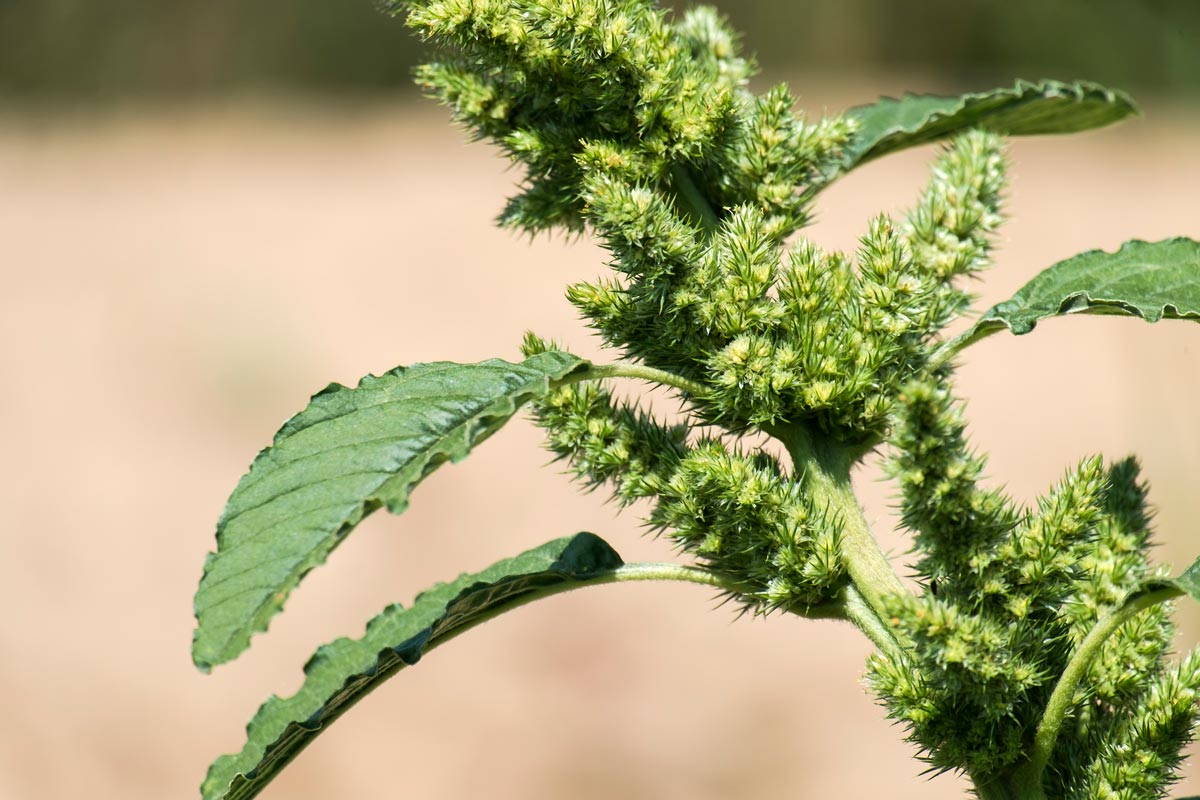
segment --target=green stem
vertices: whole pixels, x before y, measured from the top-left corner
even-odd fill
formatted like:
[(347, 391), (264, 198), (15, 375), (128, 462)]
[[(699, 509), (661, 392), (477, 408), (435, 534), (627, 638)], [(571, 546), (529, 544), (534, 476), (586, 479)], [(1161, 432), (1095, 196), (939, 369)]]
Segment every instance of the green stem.
[(972, 784), (977, 795), (980, 800), (1031, 800), (1035, 797), (1044, 798), (1039, 785), (1037, 795), (1026, 795), (1008, 783), (1003, 781), (980, 782), (970, 775)]
[(933, 353), (926, 365), (926, 369), (932, 372), (944, 365), (966, 347), (985, 338), (998, 331), (1006, 328), (1005, 324), (993, 321), (985, 324), (984, 321), (980, 321), (957, 336), (941, 343)]
[(886, 622), (888, 618), (884, 597), (906, 593), (905, 587), (874, 539), (854, 493), (850, 478), (852, 451), (815, 436), (798, 424), (767, 431), (782, 441), (791, 456), (796, 474), (802, 477), (817, 502), (824, 502), (841, 523), (841, 554), (852, 582), (847, 591), (845, 604), (847, 616), (883, 651), (892, 652), (900, 647)]
[(892, 631), (873, 610), (857, 587), (852, 584), (846, 588), (843, 598), (843, 607), (845, 618), (858, 627), (881, 652), (890, 656), (898, 654), (900, 646)]
[(1079, 645), (1054, 688), (1036, 732), (1028, 762), (1015, 775), (1021, 800), (1040, 800), (1045, 796), (1042, 787), (1042, 775), (1053, 753), (1062, 724), (1072, 706), (1076, 690), (1105, 642), (1115, 631), (1142, 611), (1183, 594), (1183, 590), (1173, 586), (1167, 586), (1136, 595), (1100, 620)]
[(717, 588), (728, 591), (735, 591), (736, 587), (720, 576), (704, 568), (663, 562), (641, 562), (623, 565), (612, 572), (610, 580), (605, 580), (603, 575), (596, 579), (597, 583), (610, 583), (641, 581), (665, 581), (688, 582)]
[(568, 581), (528, 592), (494, 609), (489, 613), (473, 617), (469, 624), (442, 637), (426, 648), (427, 652), (469, 630), (510, 611), (549, 597), (583, 588), (616, 583), (650, 581), (668, 581), (685, 582), (709, 586), (727, 591), (737, 591), (734, 587), (718, 575), (702, 568), (663, 562), (641, 562), (623, 565), (614, 569), (574, 581)]
[(608, 365), (591, 365), (585, 369), (570, 374), (554, 382), (555, 388), (582, 382), (612, 378), (630, 378), (644, 380), (675, 388), (694, 396), (705, 394), (705, 387), (700, 383), (666, 371), (642, 365), (632, 364), (612, 364)]
[[(608, 583), (639, 581), (677, 581), (709, 586), (730, 593), (737, 593), (741, 589), (737, 585), (706, 569), (700, 567), (654, 562), (625, 564), (610, 573), (603, 573), (578, 586), (564, 587), (552, 587), (546, 593), (527, 596), (520, 599), (521, 604), (572, 589)], [(807, 619), (845, 619), (858, 626), (881, 651), (893, 653), (898, 646), (889, 628), (878, 619), (854, 586), (847, 586), (841, 605), (835, 609), (823, 607), (797, 614)], [(506, 611), (518, 606), (513, 605), (504, 609)]]

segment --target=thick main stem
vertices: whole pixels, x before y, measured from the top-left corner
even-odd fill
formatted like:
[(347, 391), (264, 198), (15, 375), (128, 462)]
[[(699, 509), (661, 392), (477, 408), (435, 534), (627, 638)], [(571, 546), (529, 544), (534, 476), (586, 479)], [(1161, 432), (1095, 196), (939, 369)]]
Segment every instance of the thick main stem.
[(1045, 800), (1039, 785), (1036, 795), (1025, 794), (1020, 790), (1007, 782), (997, 781), (987, 782), (978, 780), (971, 776), (975, 791), (981, 800), (1036, 800), (1034, 799)]
[(851, 450), (814, 436), (798, 424), (769, 431), (782, 441), (789, 451), (796, 474), (801, 476), (816, 499), (825, 503), (832, 514), (842, 525), (842, 556), (852, 582), (852, 591), (847, 598), (847, 611), (855, 614), (849, 618), (881, 649), (888, 650), (898, 646), (888, 624), (884, 597), (906, 592), (905, 588), (871, 533), (851, 484), (850, 471), (853, 460)]

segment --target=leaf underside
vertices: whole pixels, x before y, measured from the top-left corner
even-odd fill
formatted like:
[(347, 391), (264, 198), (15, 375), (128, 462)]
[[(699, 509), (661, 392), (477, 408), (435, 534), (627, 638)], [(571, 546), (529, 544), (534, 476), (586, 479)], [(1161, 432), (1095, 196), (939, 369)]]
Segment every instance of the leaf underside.
[(1147, 581), (1143, 587), (1143, 591), (1149, 591), (1169, 587), (1189, 596), (1200, 603), (1200, 557), (1195, 562), (1177, 577), (1171, 578), (1158, 578)]
[(504, 425), (522, 405), (547, 393), (550, 384), (586, 363), (566, 353), (550, 352), (534, 355), (519, 365), (498, 360), (466, 365), (443, 362), (400, 367), (380, 376), (366, 376), (355, 389), (332, 383), (277, 432), (273, 444), (261, 452), (236, 487), (217, 526), (217, 552), (209, 554), (195, 599), (197, 626), (193, 642), (193, 660), (202, 670), (234, 658), (246, 648), (253, 633), (264, 629), (306, 572), (319, 565), (361, 519), (383, 505), (395, 514), (405, 509), (412, 488), (442, 463), (460, 461), (478, 444)]
[(1131, 240), (1112, 253), (1096, 250), (1083, 253), (1049, 267), (1020, 289), (1012, 298), (989, 309), (974, 326), (982, 334), (1005, 327), (1020, 335), (1030, 332), (1041, 319), (1068, 314), (1108, 314), (1136, 316), (1153, 323), (1161, 319), (1200, 319), (1200, 242), (1185, 238), (1174, 238), (1157, 242)]
[(247, 727), (247, 742), (239, 754), (222, 756), (212, 765), (201, 788), (203, 800), (246, 800), (257, 795), (283, 767), (340, 715), (377, 686), (403, 668), (417, 663), (422, 655), (449, 638), (508, 609), (571, 583), (582, 585), (623, 565), (622, 559), (605, 541), (591, 533), (579, 533), (547, 544), (496, 564), (479, 573), (463, 575), (451, 583), (441, 584), (418, 596), (409, 609), (393, 604), (368, 623), (362, 639), (340, 639), (321, 647), (304, 668), (305, 680), (298, 693), (288, 698), (273, 697), (264, 703)]
[(841, 168), (843, 172), (886, 154), (935, 141), (970, 128), (982, 128), (1006, 135), (1029, 135), (1071, 133), (1105, 126), (1137, 113), (1137, 107), (1126, 94), (1089, 82), (1067, 83), (1045, 80), (1037, 82), (1018, 81), (1013, 87), (949, 97), (944, 96), (908, 94), (899, 99), (885, 98), (875, 103), (849, 109), (846, 115), (858, 121), (858, 130), (844, 149)]

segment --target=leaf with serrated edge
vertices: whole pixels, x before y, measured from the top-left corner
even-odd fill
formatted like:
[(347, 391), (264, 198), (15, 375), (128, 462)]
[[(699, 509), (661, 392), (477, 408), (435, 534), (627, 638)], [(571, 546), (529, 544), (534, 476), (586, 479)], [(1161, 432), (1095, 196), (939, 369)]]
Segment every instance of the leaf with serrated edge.
[(497, 360), (465, 365), (445, 362), (400, 367), (381, 376), (366, 376), (355, 389), (333, 384), (313, 397), (308, 407), (286, 423), (235, 488), (217, 528), (217, 552), (209, 554), (195, 600), (197, 627), (193, 643), (193, 660), (202, 670), (234, 658), (246, 648), (253, 633), (263, 629), (307, 571), (319, 565), (361, 519), (382, 505), (397, 514), (405, 508), (412, 488), (442, 463), (459, 460), (508, 421), (522, 405), (547, 393), (551, 382), (587, 364), (579, 358), (559, 351), (534, 355), (519, 365)]
[(419, 595), (409, 609), (393, 604), (368, 623), (364, 637), (356, 640), (340, 639), (320, 648), (305, 667), (305, 680), (299, 691), (287, 699), (272, 697), (259, 710), (247, 727), (247, 743), (239, 754), (222, 756), (212, 765), (202, 787), (203, 800), (246, 800), (258, 794), (272, 778), (321, 732), (353, 704), (404, 667), (416, 664), (423, 654), (457, 634), (520, 604), (608, 575), (624, 564), (621, 558), (603, 539), (588, 532), (550, 542), (474, 574), (464, 574), (451, 583), (441, 584)]
[(1112, 314), (1136, 316), (1153, 323), (1161, 319), (1200, 319), (1200, 242), (1185, 238), (1174, 238), (1157, 242), (1129, 241), (1114, 253), (1099, 250), (1089, 251), (1057, 263), (1042, 272), (1018, 291), (1012, 298), (989, 309), (976, 324), (975, 328), (982, 330), (1009, 327), (1017, 335), (1029, 333), (1041, 319), (1066, 314)]
[(1133, 101), (1126, 94), (1089, 82), (1067, 83), (1045, 80), (1038, 82), (1019, 81), (1012, 87), (958, 96), (906, 95), (901, 99), (885, 98), (875, 103), (849, 109), (846, 115), (858, 123), (858, 129), (843, 149), (841, 171), (847, 171), (861, 164), (892, 152), (928, 143), (971, 128), (983, 128), (1007, 135), (1026, 135), (1071, 133), (1104, 126), (1138, 113)]

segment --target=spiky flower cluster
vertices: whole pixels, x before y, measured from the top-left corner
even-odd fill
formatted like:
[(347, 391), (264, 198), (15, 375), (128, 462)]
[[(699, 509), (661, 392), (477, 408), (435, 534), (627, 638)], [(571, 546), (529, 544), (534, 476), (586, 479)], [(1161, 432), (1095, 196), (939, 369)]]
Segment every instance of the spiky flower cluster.
[(963, 296), (949, 281), (980, 268), (986, 259), (986, 236), (996, 226), (1003, 168), (997, 137), (974, 132), (943, 155), (930, 186), (902, 227), (882, 218), (871, 224), (855, 260), (802, 242), (785, 254), (783, 240), (803, 225), (822, 177), (836, 172), (841, 148), (854, 126), (840, 116), (808, 123), (783, 86), (756, 97), (744, 87), (751, 68), (737, 53), (734, 37), (710, 9), (696, 9), (674, 23), (644, 0), (446, 0), (412, 5), (408, 23), (452, 55), (421, 70), (421, 81), (481, 136), (494, 140), (527, 167), (527, 184), (501, 216), (502, 223), (536, 232), (554, 226), (591, 227), (611, 250), (617, 277), (571, 286), (569, 297), (611, 345), (634, 359), (705, 384), (706, 392), (690, 398), (703, 419), (730, 427), (808, 424), (837, 439), (869, 448), (882, 440), (895, 393), (921, 367), (931, 337), (963, 306)]
[[(763, 454), (748, 455), (711, 438), (688, 444), (688, 426), (666, 426), (614, 399), (608, 390), (593, 383), (556, 388), (534, 409), (540, 424), (547, 429), (551, 451), (569, 462), (580, 479), (591, 486), (611, 481), (616, 498), (624, 505), (645, 497), (657, 500), (648, 522), (730, 581), (740, 600), (752, 608), (796, 610), (805, 614), (833, 598), (846, 578), (839, 554), (840, 525), (825, 508), (815, 504), (803, 481), (791, 480), (773, 458)], [(527, 355), (550, 349), (548, 344), (528, 335), (523, 348)]]
[[(961, 134), (942, 151), (926, 188), (905, 220), (873, 219), (854, 254), (826, 252), (807, 240), (787, 241), (806, 224), (814, 197), (838, 172), (856, 125), (848, 118), (805, 119), (783, 86), (756, 97), (747, 88), (751, 65), (738, 54), (735, 37), (712, 10), (696, 9), (673, 21), (646, 0), (434, 0), (406, 4), (409, 23), (446, 55), (421, 70), (419, 80), (478, 135), (492, 140), (526, 168), (526, 184), (501, 215), (502, 224), (534, 233), (556, 227), (594, 232), (612, 254), (613, 276), (570, 286), (567, 296), (609, 345), (682, 392), (689, 414), (685, 425), (667, 426), (589, 382), (560, 386), (534, 407), (552, 448), (587, 485), (611, 484), (618, 501), (654, 500), (648, 522), (702, 561), (750, 608), (816, 614), (833, 607), (849, 619), (860, 600), (879, 625), (857, 620), (882, 649), (869, 665), (873, 686), (935, 768), (967, 771), (981, 788), (1005, 786), (1028, 760), (1032, 740), (1059, 677), (1089, 631), (1148, 576), (1148, 521), (1135, 463), (1086, 460), (1030, 511), (978, 483), (985, 462), (969, 450), (948, 382), (949, 367), (931, 357), (939, 335), (970, 299), (955, 282), (986, 267), (1006, 176), (1001, 141), (983, 130)], [(1165, 611), (1155, 606), (1123, 625), (1104, 645), (1077, 691), (1042, 781), (1046, 796), (1073, 800), (1156, 798), (1167, 784), (1195, 719), (1200, 657), (1165, 666), (1171, 631)], [(894, 475), (903, 491), (903, 523), (914, 533), (923, 594), (905, 593), (876, 547), (878, 569), (863, 567), (870, 532), (850, 522), (849, 465), (885, 442), (895, 450)], [(758, 429), (785, 443), (791, 467), (728, 444), (733, 435)], [(526, 354), (550, 347), (530, 336)]]
[[(917, 533), (918, 571), (928, 587), (923, 595), (891, 597), (892, 626), (913, 646), (893, 655), (875, 655), (870, 662), (871, 681), (894, 717), (904, 722), (935, 768), (964, 770), (981, 784), (1001, 781), (1024, 757), (1051, 690), (1085, 635), (1151, 573), (1146, 556), (1149, 532), (1144, 490), (1132, 458), (1106, 467), (1099, 459), (1085, 460), (1031, 510), (1020, 510), (1000, 493), (977, 486), (984, 460), (968, 451), (961, 415), (944, 381), (911, 383), (903, 392), (901, 422), (894, 439), (898, 452), (892, 467), (902, 489), (904, 522)], [(1194, 656), (1171, 669), (1165, 663), (1173, 630), (1164, 607), (1158, 604), (1138, 614), (1108, 639), (1073, 700), (1071, 720), (1059, 739), (1044, 787), (1049, 798), (1156, 798), (1170, 781), (1195, 719), (1200, 663)]]
[(488, 0), (444, 0), (412, 4), (407, 23), (430, 41), (453, 48), (450, 57), (422, 68), (418, 80), (454, 108), (457, 117), (527, 166), (528, 184), (501, 215), (504, 224), (536, 231), (559, 225), (577, 229), (585, 222), (580, 187), (588, 182), (595, 167), (620, 174), (624, 180), (649, 186), (668, 181), (673, 164), (706, 160), (735, 124), (735, 108), (750, 67), (737, 56), (733, 38), (709, 10), (694, 11), (674, 26), (651, 3), (634, 0), (568, 0), (563, 2)]

